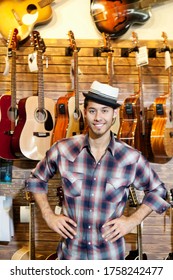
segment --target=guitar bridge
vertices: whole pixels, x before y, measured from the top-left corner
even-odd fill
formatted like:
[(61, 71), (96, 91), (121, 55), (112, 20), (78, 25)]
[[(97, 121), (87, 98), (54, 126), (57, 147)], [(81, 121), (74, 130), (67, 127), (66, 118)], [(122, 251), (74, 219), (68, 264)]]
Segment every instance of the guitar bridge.
[(51, 134), (47, 132), (45, 132), (47, 133), (43, 132), (34, 132), (33, 135), (37, 137), (47, 137)]

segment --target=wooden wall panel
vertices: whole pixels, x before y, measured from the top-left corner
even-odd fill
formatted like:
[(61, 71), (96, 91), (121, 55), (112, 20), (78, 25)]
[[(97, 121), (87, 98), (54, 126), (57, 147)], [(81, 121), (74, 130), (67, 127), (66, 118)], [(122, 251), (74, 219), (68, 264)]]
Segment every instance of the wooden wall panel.
[[(13, 197), (13, 216), (15, 232), (11, 242), (8, 243), (0, 242), (0, 259), (11, 259), (13, 253), (24, 245), (28, 245), (28, 233), (29, 227), (27, 223), (20, 223), (20, 207), (28, 204), (25, 197), (24, 189), (24, 181), (29, 175), (31, 170), (37, 162), (28, 160), (18, 160), (13, 162), (13, 180), (12, 185), (8, 185), (0, 184), (0, 195), (7, 195)], [(69, 46), (69, 40), (45, 39), (46, 49), (44, 56), (44, 93), (46, 97), (50, 97), (56, 102), (59, 97), (73, 90), (70, 77), (70, 70), (72, 57), (65, 55)], [(165, 258), (167, 254), (173, 250), (173, 235), (171, 210), (161, 215), (153, 213), (146, 219), (143, 225), (143, 247), (149, 259), (161, 259)], [(95, 56), (95, 49), (100, 48), (103, 44), (102, 40), (76, 40), (77, 46), (80, 48), (78, 62), (81, 73), (79, 76), (79, 88), (81, 102), (83, 99), (82, 91), (86, 91), (94, 80), (107, 83), (108, 79), (106, 70), (107, 54), (103, 53), (99, 56)], [(112, 42), (114, 62), (114, 70), (113, 85), (120, 88), (119, 100), (122, 104), (126, 97), (138, 91), (139, 87), (139, 80), (134, 53), (130, 53), (128, 57), (122, 57), (121, 54), (123, 48), (133, 48), (132, 41), (112, 41)], [(142, 68), (142, 80), (145, 106), (148, 107), (154, 100), (158, 96), (168, 90), (168, 77), (167, 72), (164, 67), (164, 54), (158, 52), (162, 45), (162, 41), (141, 41), (140, 46), (145, 45), (149, 48), (156, 48), (157, 52), (157, 56), (153, 58), (149, 57), (149, 64)], [(19, 46), (17, 51), (16, 68), (16, 86), (17, 100), (28, 96), (37, 95), (37, 73), (29, 71), (28, 62), (28, 55), (34, 51), (32, 41), (28, 40), (25, 44)], [(35, 213), (36, 221), (36, 252), (44, 255), (44, 258), (56, 249), (60, 237), (49, 229), (43, 220), (36, 205)], [(10, 91), (11, 85), (11, 78), (10, 73), (6, 76), (3, 75), (5, 67), (5, 58), (7, 54), (6, 42), (2, 39), (0, 41), (0, 95), (5, 94)], [(173, 168), (172, 160), (166, 164), (158, 164), (152, 163), (154, 169), (156, 170), (168, 189), (172, 188), (173, 177), (171, 169)], [(49, 182), (49, 199), (53, 209), (57, 202), (56, 190), (60, 183), (59, 175)], [(131, 233), (126, 236), (127, 248), (127, 252), (136, 248), (136, 233)], [(133, 210), (128, 207), (126, 209), (126, 216)], [(48, 59), (48, 68), (46, 68), (46, 59)], [(172, 40), (169, 46), (173, 46)]]

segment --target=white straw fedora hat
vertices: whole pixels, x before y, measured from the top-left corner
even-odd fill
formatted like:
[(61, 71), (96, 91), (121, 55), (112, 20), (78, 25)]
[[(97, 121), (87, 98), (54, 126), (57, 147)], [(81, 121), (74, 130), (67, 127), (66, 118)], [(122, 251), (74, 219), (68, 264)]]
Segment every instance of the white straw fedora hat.
[(83, 95), (88, 99), (98, 103), (101, 104), (111, 107), (114, 109), (119, 108), (117, 107), (121, 106), (117, 101), (119, 90), (120, 89), (111, 86), (107, 84), (101, 83), (97, 81), (94, 81), (91, 85), (90, 90), (87, 92), (83, 92)]

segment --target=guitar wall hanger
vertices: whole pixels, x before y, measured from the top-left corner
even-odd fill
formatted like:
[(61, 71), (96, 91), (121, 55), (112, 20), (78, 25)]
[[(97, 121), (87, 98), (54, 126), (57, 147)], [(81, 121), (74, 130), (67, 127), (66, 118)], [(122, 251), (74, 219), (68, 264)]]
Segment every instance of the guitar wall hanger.
[[(136, 47), (130, 49), (128, 48), (122, 48), (121, 51), (121, 57), (129, 57), (129, 54), (133, 52), (138, 52), (138, 48)], [(157, 49), (155, 48), (148, 48), (148, 57), (151, 58), (156, 58)]]
[(109, 48), (105, 47), (101, 47), (97, 48), (93, 48), (93, 56), (96, 57), (100, 57), (102, 53), (105, 53), (112, 52), (113, 54), (114, 50), (112, 49), (110, 50)]
[[(65, 50), (65, 56), (73, 56), (73, 52), (74, 52), (73, 48), (70, 46), (68, 47), (66, 47)], [(79, 47), (77, 47), (77, 51), (79, 52), (81, 48)]]

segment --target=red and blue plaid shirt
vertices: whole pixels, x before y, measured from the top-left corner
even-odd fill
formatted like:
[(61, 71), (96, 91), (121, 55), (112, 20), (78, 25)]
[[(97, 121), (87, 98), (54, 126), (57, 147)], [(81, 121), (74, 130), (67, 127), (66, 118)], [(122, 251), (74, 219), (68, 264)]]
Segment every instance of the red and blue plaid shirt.
[(36, 168), (32, 172), (31, 177), (27, 180), (26, 185), (27, 190), (34, 192), (48, 192), (48, 181), (53, 177), (56, 172), (60, 173), (62, 180), (62, 185), (64, 193), (64, 199), (63, 212), (77, 223), (77, 234), (72, 240), (68, 238), (62, 241), (58, 246), (58, 259), (77, 260), (120, 260), (125, 258), (125, 245), (124, 238), (121, 238), (117, 241), (113, 243), (105, 241), (102, 237), (102, 225), (107, 221), (119, 217), (123, 214), (128, 199), (129, 187), (132, 184), (138, 190), (144, 191), (145, 195), (142, 201), (158, 213), (163, 213), (170, 205), (165, 201), (166, 193), (166, 189), (164, 185), (150, 166), (149, 162), (136, 150), (117, 139), (112, 135), (111, 140), (107, 149), (97, 164), (91, 153), (88, 140), (88, 135), (78, 135), (73, 137), (61, 140), (54, 144), (46, 154), (45, 158), (37, 164)]

